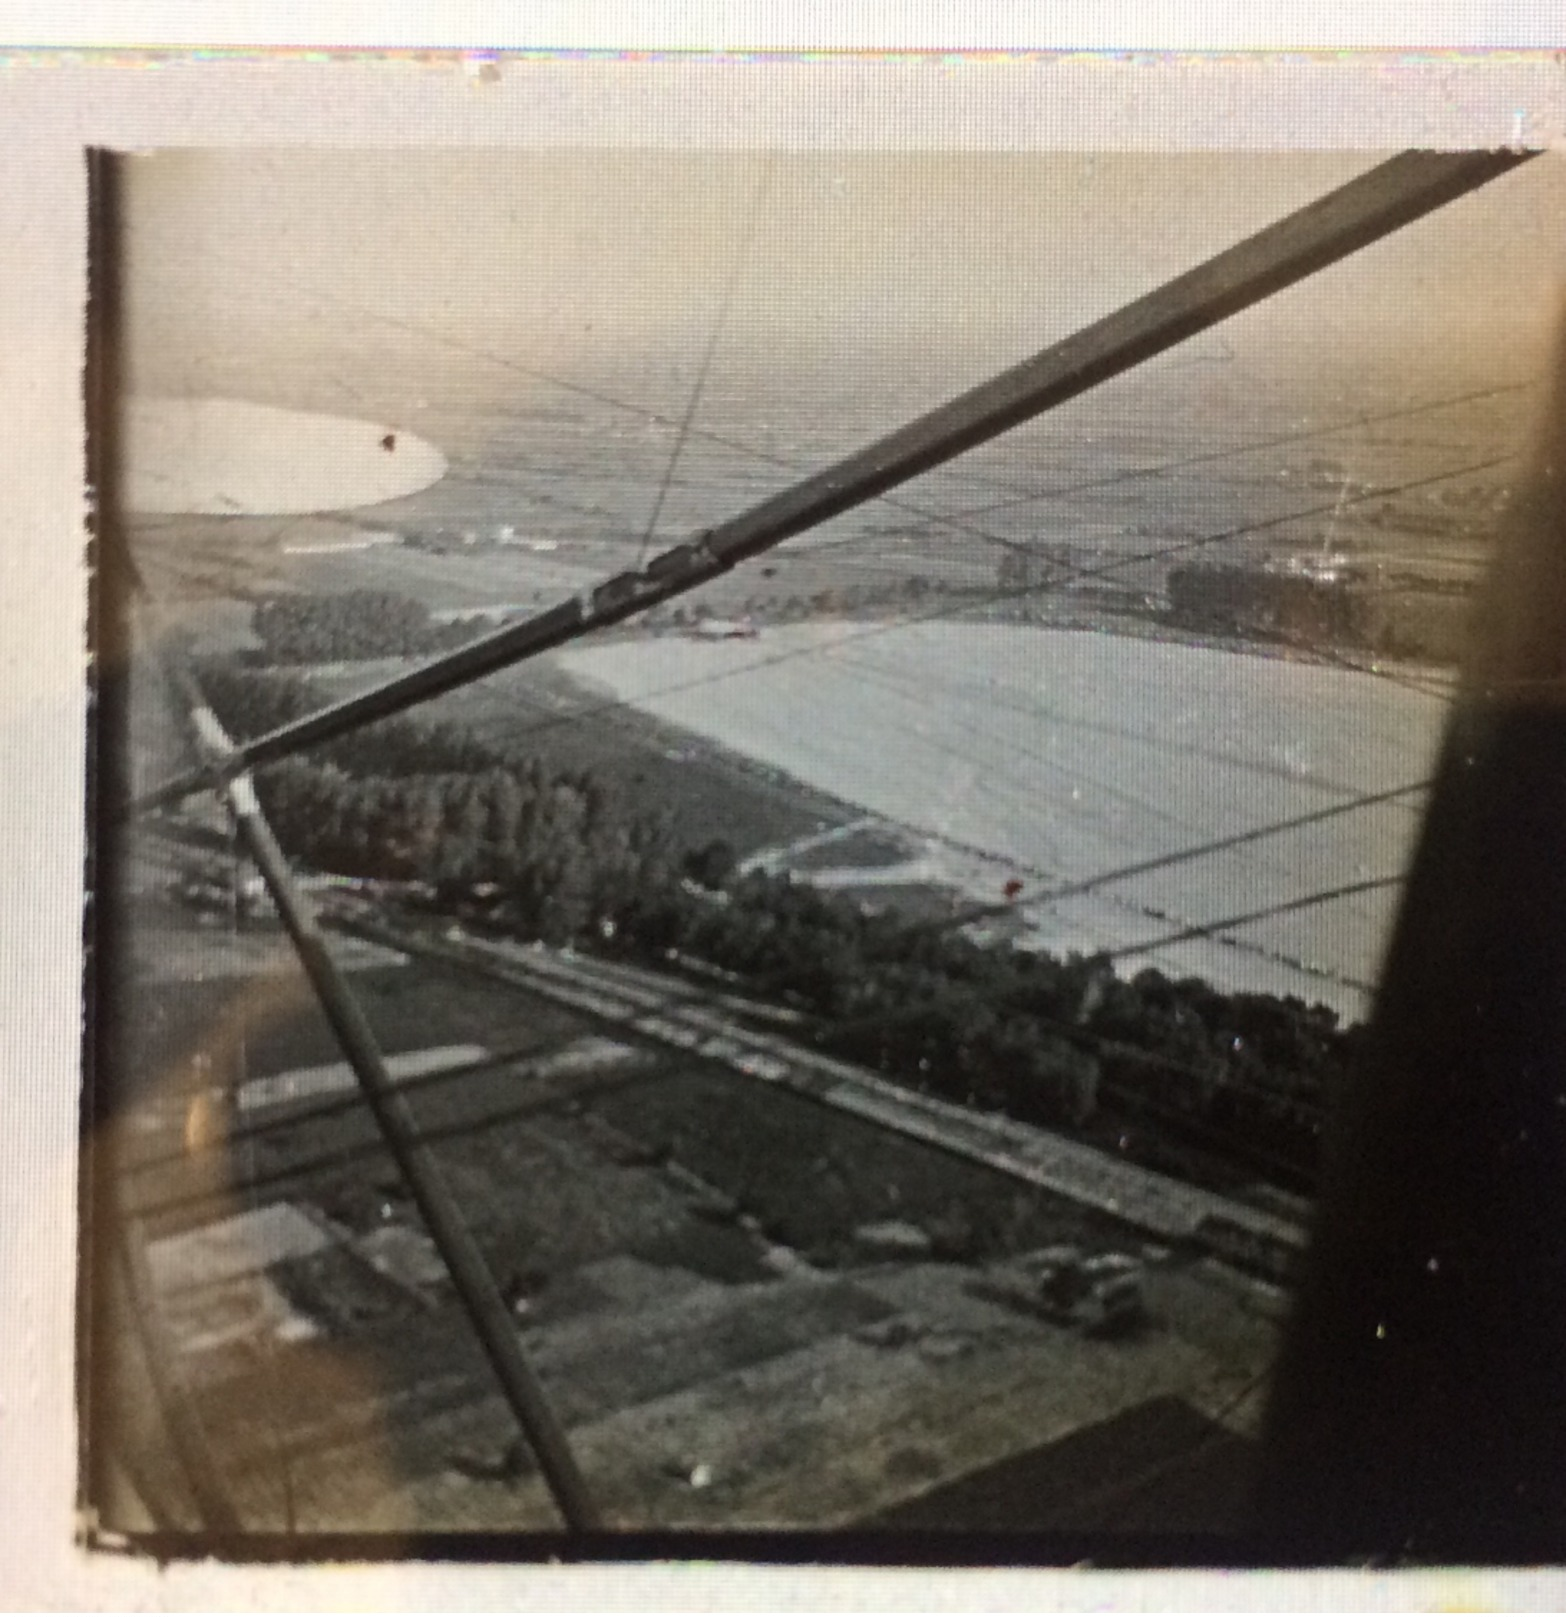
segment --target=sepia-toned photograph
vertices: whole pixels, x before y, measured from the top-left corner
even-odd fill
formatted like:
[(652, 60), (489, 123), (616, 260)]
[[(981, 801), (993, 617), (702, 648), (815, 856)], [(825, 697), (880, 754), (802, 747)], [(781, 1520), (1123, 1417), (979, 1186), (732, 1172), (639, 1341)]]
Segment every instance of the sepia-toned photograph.
[(1524, 1557), (1566, 1538), (1553, 1334), (1566, 1318), (1562, 1071), (1559, 648), (1566, 640), (1557, 455), (1566, 170), (1558, 153), (267, 148), (100, 153), (94, 163), (87, 441), (95, 494), (93, 781), (80, 1297), (81, 1495), (99, 1537), (180, 1558), (666, 1556), (1137, 1566)]

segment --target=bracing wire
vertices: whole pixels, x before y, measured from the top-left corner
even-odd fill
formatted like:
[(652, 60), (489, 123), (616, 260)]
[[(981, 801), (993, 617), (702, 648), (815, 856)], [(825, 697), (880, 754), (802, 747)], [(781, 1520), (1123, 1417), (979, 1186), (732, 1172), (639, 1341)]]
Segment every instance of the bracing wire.
[(738, 291), (752, 241), (758, 229), (773, 171), (774, 159), (769, 156), (764, 164), (721, 296), (719, 306), (708, 335), (689, 397), (642, 538), (635, 566), (639, 570), (644, 565), (678, 464), (701, 401), (709, 372), (719, 346), (733, 301)]
[(1372, 793), (1363, 794), (1347, 801), (1253, 828), (1163, 855), (1157, 856), (1031, 894), (1024, 890), (1013, 900), (973, 906), (930, 925), (943, 929), (970, 924), (974, 921), (1005, 913), (1019, 906), (1030, 908), (1089, 893), (1113, 883), (1161, 870), (1290, 831), (1429, 791), (1434, 781), (1427, 779)]
[[(974, 598), (957, 602), (945, 601), (924, 610), (900, 614), (835, 636), (830, 648), (815, 644), (786, 649), (749, 661), (733, 669), (719, 670), (643, 691), (634, 698), (608, 698), (577, 706), (509, 732), (521, 738), (616, 710), (631, 710), (643, 702), (707, 687), (801, 659), (830, 654), (843, 646), (871, 640), (919, 624), (972, 615), (991, 607), (1058, 593), (1066, 581), (1053, 577), (1042, 581), (981, 592)], [(1080, 579), (1109, 577), (1122, 568), (1195, 552), (1212, 545), (1230, 542), (1291, 522), (1305, 520), (1333, 509), (1334, 502), (1267, 518), (1088, 567), (1073, 569), (1073, 576)], [(1346, 670), (1380, 678), (1421, 695), (1446, 699), (1450, 689), (1396, 674), (1382, 666), (1364, 666), (1350, 659), (1340, 663), (1314, 646), (1304, 654), (1307, 660), (1335, 663)], [(1392, 485), (1383, 485), (1355, 499), (1385, 497), (1425, 487), (1500, 465), (1517, 458), (1508, 454)]]
[(1370, 878), (1328, 889), (1318, 889), (1307, 894), (1208, 922), (1189, 925), (1157, 937), (1105, 951), (1103, 957), (1110, 960), (1149, 953), (1186, 941), (1209, 937), (1280, 915), (1306, 909), (1360, 894), (1402, 885), (1404, 878), (1399, 875)]
[[(1029, 541), (1009, 539), (978, 526), (971, 518), (991, 511), (1105, 488), (1198, 465), (1349, 432), (1537, 387), (1535, 378), (1379, 412), (1144, 467), (1131, 468), (963, 512), (937, 511), (888, 492), (874, 496), (874, 502), (1017, 553), (1032, 553)], [(696, 438), (791, 473), (805, 472), (805, 464), (719, 432), (694, 426), (689, 409), (685, 420), (578, 381), (563, 378), (419, 322), (407, 320), (301, 282), (281, 272), (206, 247), (204, 255), (219, 263), (243, 264), (246, 270), (298, 293), (350, 311), (369, 320), (606, 407), (634, 415), (651, 424), (679, 429), (682, 439)], [(858, 542), (836, 539), (818, 548)]]
[(1271, 1361), (1249, 1377), (1207, 1417), (1213, 1428), (1176, 1452), (1151, 1463), (1125, 1478), (1117, 1478), (1073, 1502), (1072, 1509), (1076, 1532), (1114, 1531), (1116, 1524), (1111, 1518), (1113, 1512), (1123, 1520), (1133, 1501), (1164, 1480), (1197, 1463), (1223, 1441), (1227, 1433), (1226, 1422), (1267, 1384), (1275, 1370)]
[[(1191, 554), (1206, 548), (1331, 511), (1336, 501), (1321, 506), (1280, 514), (1091, 566), (1070, 569), (1076, 579), (1107, 577), (1126, 567)], [(1052, 577), (1037, 584), (989, 592), (954, 613), (946, 606), (918, 614), (907, 614), (839, 637), (837, 644), (868, 639), (919, 622), (980, 609), (1004, 601), (1057, 591), (1062, 581)], [(333, 710), (329, 705), (242, 744), (224, 768), (231, 772), (247, 763), (259, 752), (273, 759), (304, 746), (293, 735), (304, 726), (314, 726)], [(733, 676), (819, 653), (822, 647), (809, 645), (758, 659), (737, 670), (721, 671), (640, 694), (639, 701), (700, 687)], [(1363, 489), (1350, 503), (1423, 488), (1506, 463), (1516, 456), (1502, 455), (1399, 483)], [(180, 778), (143, 795), (130, 805), (130, 813), (141, 812), (171, 795), (196, 790), (201, 782)], [(384, 712), (339, 721), (339, 728), (352, 728), (432, 698), (421, 692), (418, 696), (395, 698)], [(416, 669), (421, 677), (439, 669), (493, 637), (481, 637)], [(397, 678), (350, 698), (350, 705), (371, 703), (403, 681)], [(1436, 694), (1422, 684), (1384, 671), (1379, 676), (1428, 696)], [(510, 656), (506, 666), (515, 667), (539, 654), (532, 650)], [(596, 625), (586, 621), (573, 628), (566, 639), (580, 638)], [(581, 710), (573, 710), (552, 722), (574, 722)], [(611, 699), (602, 708), (633, 706), (623, 699)], [(467, 674), (457, 683), (469, 683), (483, 675)]]
[[(1246, 534), (1324, 511), (1334, 510), (1347, 503), (1340, 497), (1329, 505), (1320, 507), (1318, 511), (1291, 513), (1186, 541), (1155, 554), (1166, 554), (1175, 549), (1183, 551), (1213, 543), (1231, 540)], [(711, 675), (661, 688), (653, 692), (642, 694), (641, 700), (681, 692), (713, 683), (741, 672), (749, 672), (799, 657), (818, 654), (822, 648), (814, 645), (783, 652), (747, 665), (744, 669)], [(1458, 468), (1396, 485), (1368, 489), (1351, 498), (1357, 500), (1381, 497), (1429, 485), (1497, 464), (1498, 460), (1488, 460), (1477, 465)], [(522, 736), (561, 724), (573, 723), (604, 710), (632, 705), (621, 699), (596, 704), (588, 710), (576, 709), (523, 727), (511, 734)], [(843, 637), (845, 640), (858, 641), (901, 627), (910, 621), (950, 615), (949, 603), (936, 611), (873, 625)], [(1034, 594), (1056, 586), (1052, 579), (1043, 585), (1017, 587), (1013, 590), (996, 592), (985, 598), (985, 604), (1011, 596)], [(1111, 573), (1115, 568), (1147, 557), (1120, 558), (1093, 572)], [(969, 911), (952, 918), (950, 924), (960, 926), (980, 917)], [(1220, 930), (1225, 923), (1210, 923), (1203, 931), (1214, 932)], [(999, 907), (986, 907), (988, 913), (1000, 913)], [(1326, 898), (1312, 898), (1303, 902), (1326, 902)], [(1148, 944), (1126, 952), (1144, 952)], [(1032, 903), (1040, 900), (1021, 898), (1019, 902)], [(1301, 907), (1301, 901), (1291, 901), (1292, 907)], [(1416, 788), (1396, 788), (1398, 793)], [(1066, 895), (1050, 893), (1049, 899)], [(1374, 793), (1371, 800), (1380, 800)], [(1095, 881), (1095, 885), (1102, 885), (1103, 881)], [(963, 610), (973, 610), (972, 605)], [(1165, 943), (1175, 940), (1163, 939)]]
[(1225, 461), (1229, 459), (1351, 432), (1537, 388), (1540, 384), (1538, 377), (1475, 390), (1432, 401), (1375, 412), (1367, 412), (1353, 418), (1193, 454), (1175, 459), (1024, 493), (958, 513), (965, 518), (984, 516), (1045, 500), (1053, 500), (1084, 492), (1095, 492), (1130, 481)]

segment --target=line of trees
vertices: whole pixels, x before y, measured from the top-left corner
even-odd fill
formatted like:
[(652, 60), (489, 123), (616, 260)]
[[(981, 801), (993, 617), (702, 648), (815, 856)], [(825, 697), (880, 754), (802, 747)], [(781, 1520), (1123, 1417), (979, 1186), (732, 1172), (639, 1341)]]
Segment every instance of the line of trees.
[[(602, 927), (629, 889), (666, 886), (673, 878), (673, 841), (666, 817), (626, 814), (605, 784), (589, 770), (550, 774), (538, 760), (513, 759), (448, 724), (425, 723), (403, 717), (383, 720), (260, 771), (255, 784), (264, 811), (285, 850), (316, 870), (347, 876), (428, 883), (443, 904), (488, 888), (502, 901), (507, 921), (525, 934), (564, 944)], [(309, 685), (296, 678), (211, 660), (198, 671), (202, 688), (219, 719), (237, 740), (262, 733), (315, 707)]]
[[(350, 776), (381, 774), (408, 776), (448, 773), (477, 773), (504, 765), (504, 756), (455, 726), (423, 722), (405, 717), (390, 717), (362, 727), (306, 752), (305, 758), (331, 765)], [(322, 704), (306, 680), (281, 671), (251, 669), (227, 658), (215, 657), (199, 662), (196, 672), (200, 686), (223, 725), (234, 739), (250, 739), (302, 717)]]
[[(437, 906), (459, 908), (513, 935), (586, 945), (661, 965), (675, 955), (702, 960), (738, 976), (756, 992), (810, 1012), (819, 1047), (928, 1092), (1043, 1124), (1117, 1133), (1128, 1119), (1150, 1136), (1173, 1134), (1290, 1185), (1313, 1179), (1324, 1092), (1344, 1076), (1357, 1033), (1340, 1029), (1331, 1009), (1271, 995), (1221, 993), (1200, 979), (1172, 980), (1151, 968), (1125, 980), (1101, 957), (1054, 957), (923, 925), (781, 876), (740, 871), (732, 849), (720, 843), (681, 852), (668, 817), (629, 811), (591, 770), (557, 775), (449, 726), (393, 718), (259, 772), (257, 790), (282, 845), (295, 857), (321, 872), (424, 883)], [(211, 663), (200, 676), (209, 701), (236, 737), (263, 731), (313, 706), (309, 687), (294, 677)]]
[(435, 623), (426, 605), (392, 590), (356, 589), (327, 594), (281, 593), (257, 604), (251, 626), (261, 642), (259, 661), (276, 665), (300, 665), (432, 653), (463, 642), (474, 634), (471, 625)]
[(1123, 980), (1104, 958), (1020, 950), (866, 911), (849, 898), (755, 871), (729, 881), (718, 903), (691, 903), (686, 892), (641, 893), (620, 914), (615, 942), (647, 958), (673, 951), (711, 962), (815, 1014), (818, 1046), (923, 1090), (1048, 1126), (1087, 1127), (1101, 1111), (1180, 1138), (1298, 1188), (1314, 1179), (1325, 1093), (1343, 1080), (1356, 1038), (1328, 1007), (1266, 994), (1222, 993), (1200, 978), (1171, 979), (1152, 967)]
[[(906, 611), (920, 606), (936, 596), (967, 592), (938, 577), (918, 573), (878, 582), (841, 582), (809, 592), (752, 594), (723, 609), (761, 624), (785, 623), (825, 616), (849, 616)], [(708, 602), (699, 602), (692, 606), (682, 604), (650, 610), (643, 620), (650, 629), (687, 629), (716, 614)]]
[(1172, 568), (1166, 577), (1170, 620), (1195, 629), (1279, 639), (1305, 645), (1338, 645), (1392, 657), (1416, 658), (1441, 663), (1458, 663), (1465, 648), (1471, 601), (1466, 587), (1426, 580), (1415, 583), (1364, 578), (1333, 581), (1266, 571), (1260, 567), (1220, 563), (1190, 563)]

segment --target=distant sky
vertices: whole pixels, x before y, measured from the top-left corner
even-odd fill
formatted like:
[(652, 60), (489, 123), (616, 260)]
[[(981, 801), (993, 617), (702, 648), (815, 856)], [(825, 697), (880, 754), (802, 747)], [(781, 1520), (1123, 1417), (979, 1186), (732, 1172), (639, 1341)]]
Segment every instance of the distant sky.
[[(1026, 355), (1372, 165), (1377, 154), (1068, 155), (607, 152), (245, 150), (166, 152), (128, 160), (130, 382), (143, 392), (220, 394), (344, 411), (362, 394), (373, 414), (393, 412), (421, 365), (454, 367), (495, 401), (527, 403), (530, 384), (465, 349), (572, 376), (639, 377), (654, 405), (675, 406), (689, 387), (732, 277), (735, 287), (712, 365), (715, 390), (761, 375), (791, 390), (873, 388), (883, 376), (945, 393)], [(1532, 362), (1566, 286), (1566, 158), (1545, 156), (1193, 344), (1193, 352), (1262, 367), (1436, 369), (1491, 378)]]

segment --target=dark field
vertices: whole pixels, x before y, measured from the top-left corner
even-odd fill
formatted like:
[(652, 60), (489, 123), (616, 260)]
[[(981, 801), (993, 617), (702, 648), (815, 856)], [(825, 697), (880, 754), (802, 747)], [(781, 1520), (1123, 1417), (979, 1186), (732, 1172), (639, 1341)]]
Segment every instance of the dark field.
[[(355, 973), (355, 985), (383, 1046), (479, 1044), (490, 1056), (406, 1084), (406, 1092), (615, 1526), (850, 1526), (938, 1481), (1067, 1435), (1105, 1413), (1160, 1399), (1193, 1400), (1190, 1422), (1165, 1442), (1211, 1454), (1202, 1408), (1244, 1430), (1276, 1326), (1193, 1253), (1148, 1247), (1151, 1324), (1134, 1342), (1100, 1344), (978, 1299), (975, 1277), (1016, 1251), (1067, 1240), (1090, 1252), (1144, 1251), (1136, 1229), (917, 1142), (529, 995), (425, 962)], [(246, 1525), (312, 1531), (548, 1529), (553, 1517), (528, 1462), (508, 1460), (509, 1424), (392, 1164), (353, 1092), (248, 1111), (217, 1150), (180, 1146), (181, 1097), (151, 1072), (126, 1116), (128, 1196), (141, 1217), (184, 1379)], [(143, 997), (157, 1052), (177, 1055), (194, 1028), (233, 1027), (247, 1001), (233, 1082), (333, 1057), (313, 1007), (252, 980), (171, 986)], [(544, 1071), (549, 1054), (607, 1034), (641, 1049), (641, 1066)], [(294, 1249), (232, 1261), (214, 1241), (222, 1228), (294, 1231)], [(926, 1233), (912, 1254), (874, 1253), (863, 1232), (885, 1220)], [(1174, 1530), (1236, 1532), (1242, 1523), (1229, 1503)], [(957, 1510), (952, 1525), (1008, 1527), (1007, 1505)]]

